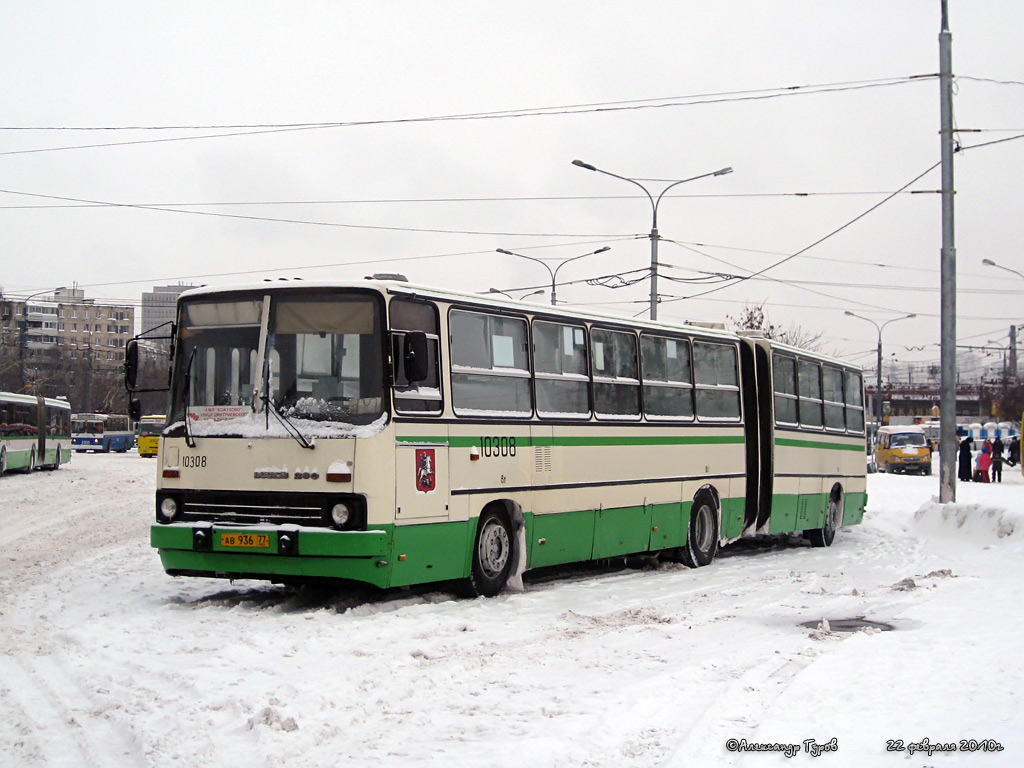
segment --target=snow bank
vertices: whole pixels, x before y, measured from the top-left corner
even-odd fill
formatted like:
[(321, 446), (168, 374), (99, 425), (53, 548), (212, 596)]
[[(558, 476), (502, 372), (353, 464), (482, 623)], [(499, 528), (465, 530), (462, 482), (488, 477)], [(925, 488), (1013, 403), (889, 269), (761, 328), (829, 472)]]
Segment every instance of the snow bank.
[(954, 536), (964, 540), (987, 544), (1004, 539), (1012, 539), (1016, 542), (1024, 542), (1024, 509), (1018, 508), (1010, 509), (988, 503), (955, 503), (943, 504), (934, 499), (921, 506), (914, 515), (915, 523), (921, 532), (933, 535)]

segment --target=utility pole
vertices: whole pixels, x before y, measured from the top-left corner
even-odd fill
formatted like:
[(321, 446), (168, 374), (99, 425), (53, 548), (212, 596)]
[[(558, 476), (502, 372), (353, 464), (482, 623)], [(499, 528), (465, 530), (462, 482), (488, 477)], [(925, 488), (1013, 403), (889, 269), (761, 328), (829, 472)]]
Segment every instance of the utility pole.
[(1011, 325), (1009, 329), (1009, 375), (1012, 382), (1016, 382), (1018, 371), (1017, 366), (1016, 337), (1017, 325)]
[(948, 13), (948, 0), (941, 0), (941, 28), (939, 37), (940, 67), (940, 118), (942, 229), (941, 266), (941, 383), (940, 406), (940, 503), (956, 502), (956, 463), (957, 459), (956, 422), (956, 254), (954, 242), (954, 144), (952, 110), (952, 60)]

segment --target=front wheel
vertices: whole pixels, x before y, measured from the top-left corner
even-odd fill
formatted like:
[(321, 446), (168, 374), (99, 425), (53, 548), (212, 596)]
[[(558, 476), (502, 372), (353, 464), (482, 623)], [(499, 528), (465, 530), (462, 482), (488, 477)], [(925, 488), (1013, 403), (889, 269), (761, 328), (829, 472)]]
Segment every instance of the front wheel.
[(484, 510), (479, 520), (473, 552), (471, 576), (461, 584), (460, 592), (466, 596), (473, 597), (481, 596), (494, 597), (504, 589), (510, 575), (513, 564), (513, 543), (512, 529), (505, 515), (494, 509)]
[(681, 552), (683, 563), (691, 568), (706, 566), (714, 560), (718, 547), (718, 515), (717, 506), (709, 494), (701, 492), (695, 500), (691, 509), (687, 540)]

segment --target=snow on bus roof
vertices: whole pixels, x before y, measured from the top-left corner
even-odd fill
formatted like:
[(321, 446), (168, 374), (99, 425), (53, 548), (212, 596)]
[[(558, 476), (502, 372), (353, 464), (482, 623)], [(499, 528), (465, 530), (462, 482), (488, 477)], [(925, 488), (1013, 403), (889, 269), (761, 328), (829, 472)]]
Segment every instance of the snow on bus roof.
[(924, 430), (922, 426), (918, 425), (887, 425), (882, 427), (877, 431), (880, 433), (893, 434), (902, 434), (906, 433), (919, 434), (924, 434)]

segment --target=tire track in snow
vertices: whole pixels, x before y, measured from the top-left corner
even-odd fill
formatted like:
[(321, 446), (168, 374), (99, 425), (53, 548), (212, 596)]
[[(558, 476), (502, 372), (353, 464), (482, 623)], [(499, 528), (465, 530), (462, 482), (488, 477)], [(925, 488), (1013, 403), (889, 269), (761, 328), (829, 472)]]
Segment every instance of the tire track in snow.
[[(92, 768), (96, 766), (116, 765), (116, 762), (98, 763), (88, 755), (81, 739), (82, 728), (73, 729), (68, 726), (75, 721), (68, 709), (55, 700), (51, 690), (44, 688), (40, 680), (19, 664), (17, 660), (9, 657), (0, 659), (0, 677), (6, 690), (3, 705), (5, 722), (27, 722), (32, 724), (32, 733), (22, 737), (22, 745), (8, 745), (8, 749), (17, 746), (31, 746), (31, 752), (42, 757), (42, 765), (64, 768)], [(14, 712), (7, 711), (13, 703), (16, 707)]]

